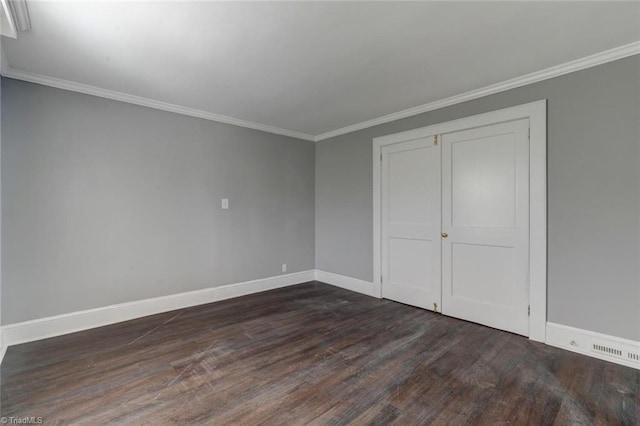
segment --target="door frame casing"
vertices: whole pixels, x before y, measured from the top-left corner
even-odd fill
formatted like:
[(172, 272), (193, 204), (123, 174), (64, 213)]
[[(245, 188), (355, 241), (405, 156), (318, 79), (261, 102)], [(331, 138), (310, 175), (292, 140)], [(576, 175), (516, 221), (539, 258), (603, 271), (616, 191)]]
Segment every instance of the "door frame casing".
[(529, 119), (530, 134), (529, 139), (529, 261), (529, 302), (530, 306), (529, 329), (529, 339), (545, 343), (546, 333), (547, 301), (547, 176), (546, 161), (547, 139), (547, 100), (538, 101), (406, 131), (379, 137), (373, 138), (373, 281), (377, 297), (382, 297), (381, 232), (381, 161), (382, 147), (415, 139), (494, 124), (522, 119)]

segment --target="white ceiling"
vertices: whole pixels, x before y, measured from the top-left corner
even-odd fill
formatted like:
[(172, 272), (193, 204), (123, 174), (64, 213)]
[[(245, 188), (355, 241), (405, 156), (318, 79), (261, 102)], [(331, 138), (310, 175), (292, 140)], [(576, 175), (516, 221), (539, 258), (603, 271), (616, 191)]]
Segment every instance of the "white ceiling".
[(32, 30), (20, 34), (18, 40), (1, 39), (11, 69), (58, 78), (270, 126), (315, 135), (476, 89), (640, 40), (640, 3), (636, 2), (337, 2), (115, 2), (66, 2), (29, 0)]

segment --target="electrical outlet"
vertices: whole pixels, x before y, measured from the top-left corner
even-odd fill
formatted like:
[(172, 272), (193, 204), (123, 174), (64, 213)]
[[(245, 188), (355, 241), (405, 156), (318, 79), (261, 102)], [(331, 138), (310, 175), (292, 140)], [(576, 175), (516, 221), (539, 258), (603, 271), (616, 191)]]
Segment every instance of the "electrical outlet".
[(223, 198), (221, 201), (221, 208), (224, 209), (229, 209), (229, 199), (227, 198)]
[(287, 264), (282, 264), (282, 272), (287, 272)]

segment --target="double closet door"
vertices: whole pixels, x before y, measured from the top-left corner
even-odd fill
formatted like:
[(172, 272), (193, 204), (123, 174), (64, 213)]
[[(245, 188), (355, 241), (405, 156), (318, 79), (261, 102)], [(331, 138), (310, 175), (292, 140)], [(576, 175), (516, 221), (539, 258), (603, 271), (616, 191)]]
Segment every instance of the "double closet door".
[(528, 336), (529, 274), (529, 119), (524, 119), (466, 130), (409, 140), (382, 147), (381, 188), (381, 237), (382, 297), (511, 332)]

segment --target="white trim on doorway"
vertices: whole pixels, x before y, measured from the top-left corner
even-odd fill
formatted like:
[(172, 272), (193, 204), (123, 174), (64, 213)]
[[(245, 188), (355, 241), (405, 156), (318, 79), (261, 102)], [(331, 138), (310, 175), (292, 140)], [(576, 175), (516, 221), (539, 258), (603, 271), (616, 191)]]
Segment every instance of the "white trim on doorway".
[(385, 136), (373, 138), (373, 233), (374, 239), (373, 256), (373, 271), (374, 285), (379, 295), (382, 288), (381, 274), (382, 270), (381, 261), (381, 164), (380, 160), (383, 146), (437, 134), (448, 133), (498, 123), (528, 118), (530, 122), (529, 166), (530, 170), (530, 252), (529, 256), (530, 314), (529, 339), (545, 343), (546, 337), (547, 252), (546, 160), (547, 129), (546, 125), (546, 99), (535, 102), (446, 122)]
[(532, 84), (624, 58), (640, 54), (640, 41), (635, 41), (628, 44), (538, 71), (459, 94), (414, 107), (403, 110), (341, 128), (315, 136), (316, 142), (390, 122), (443, 108), (498, 93)]

